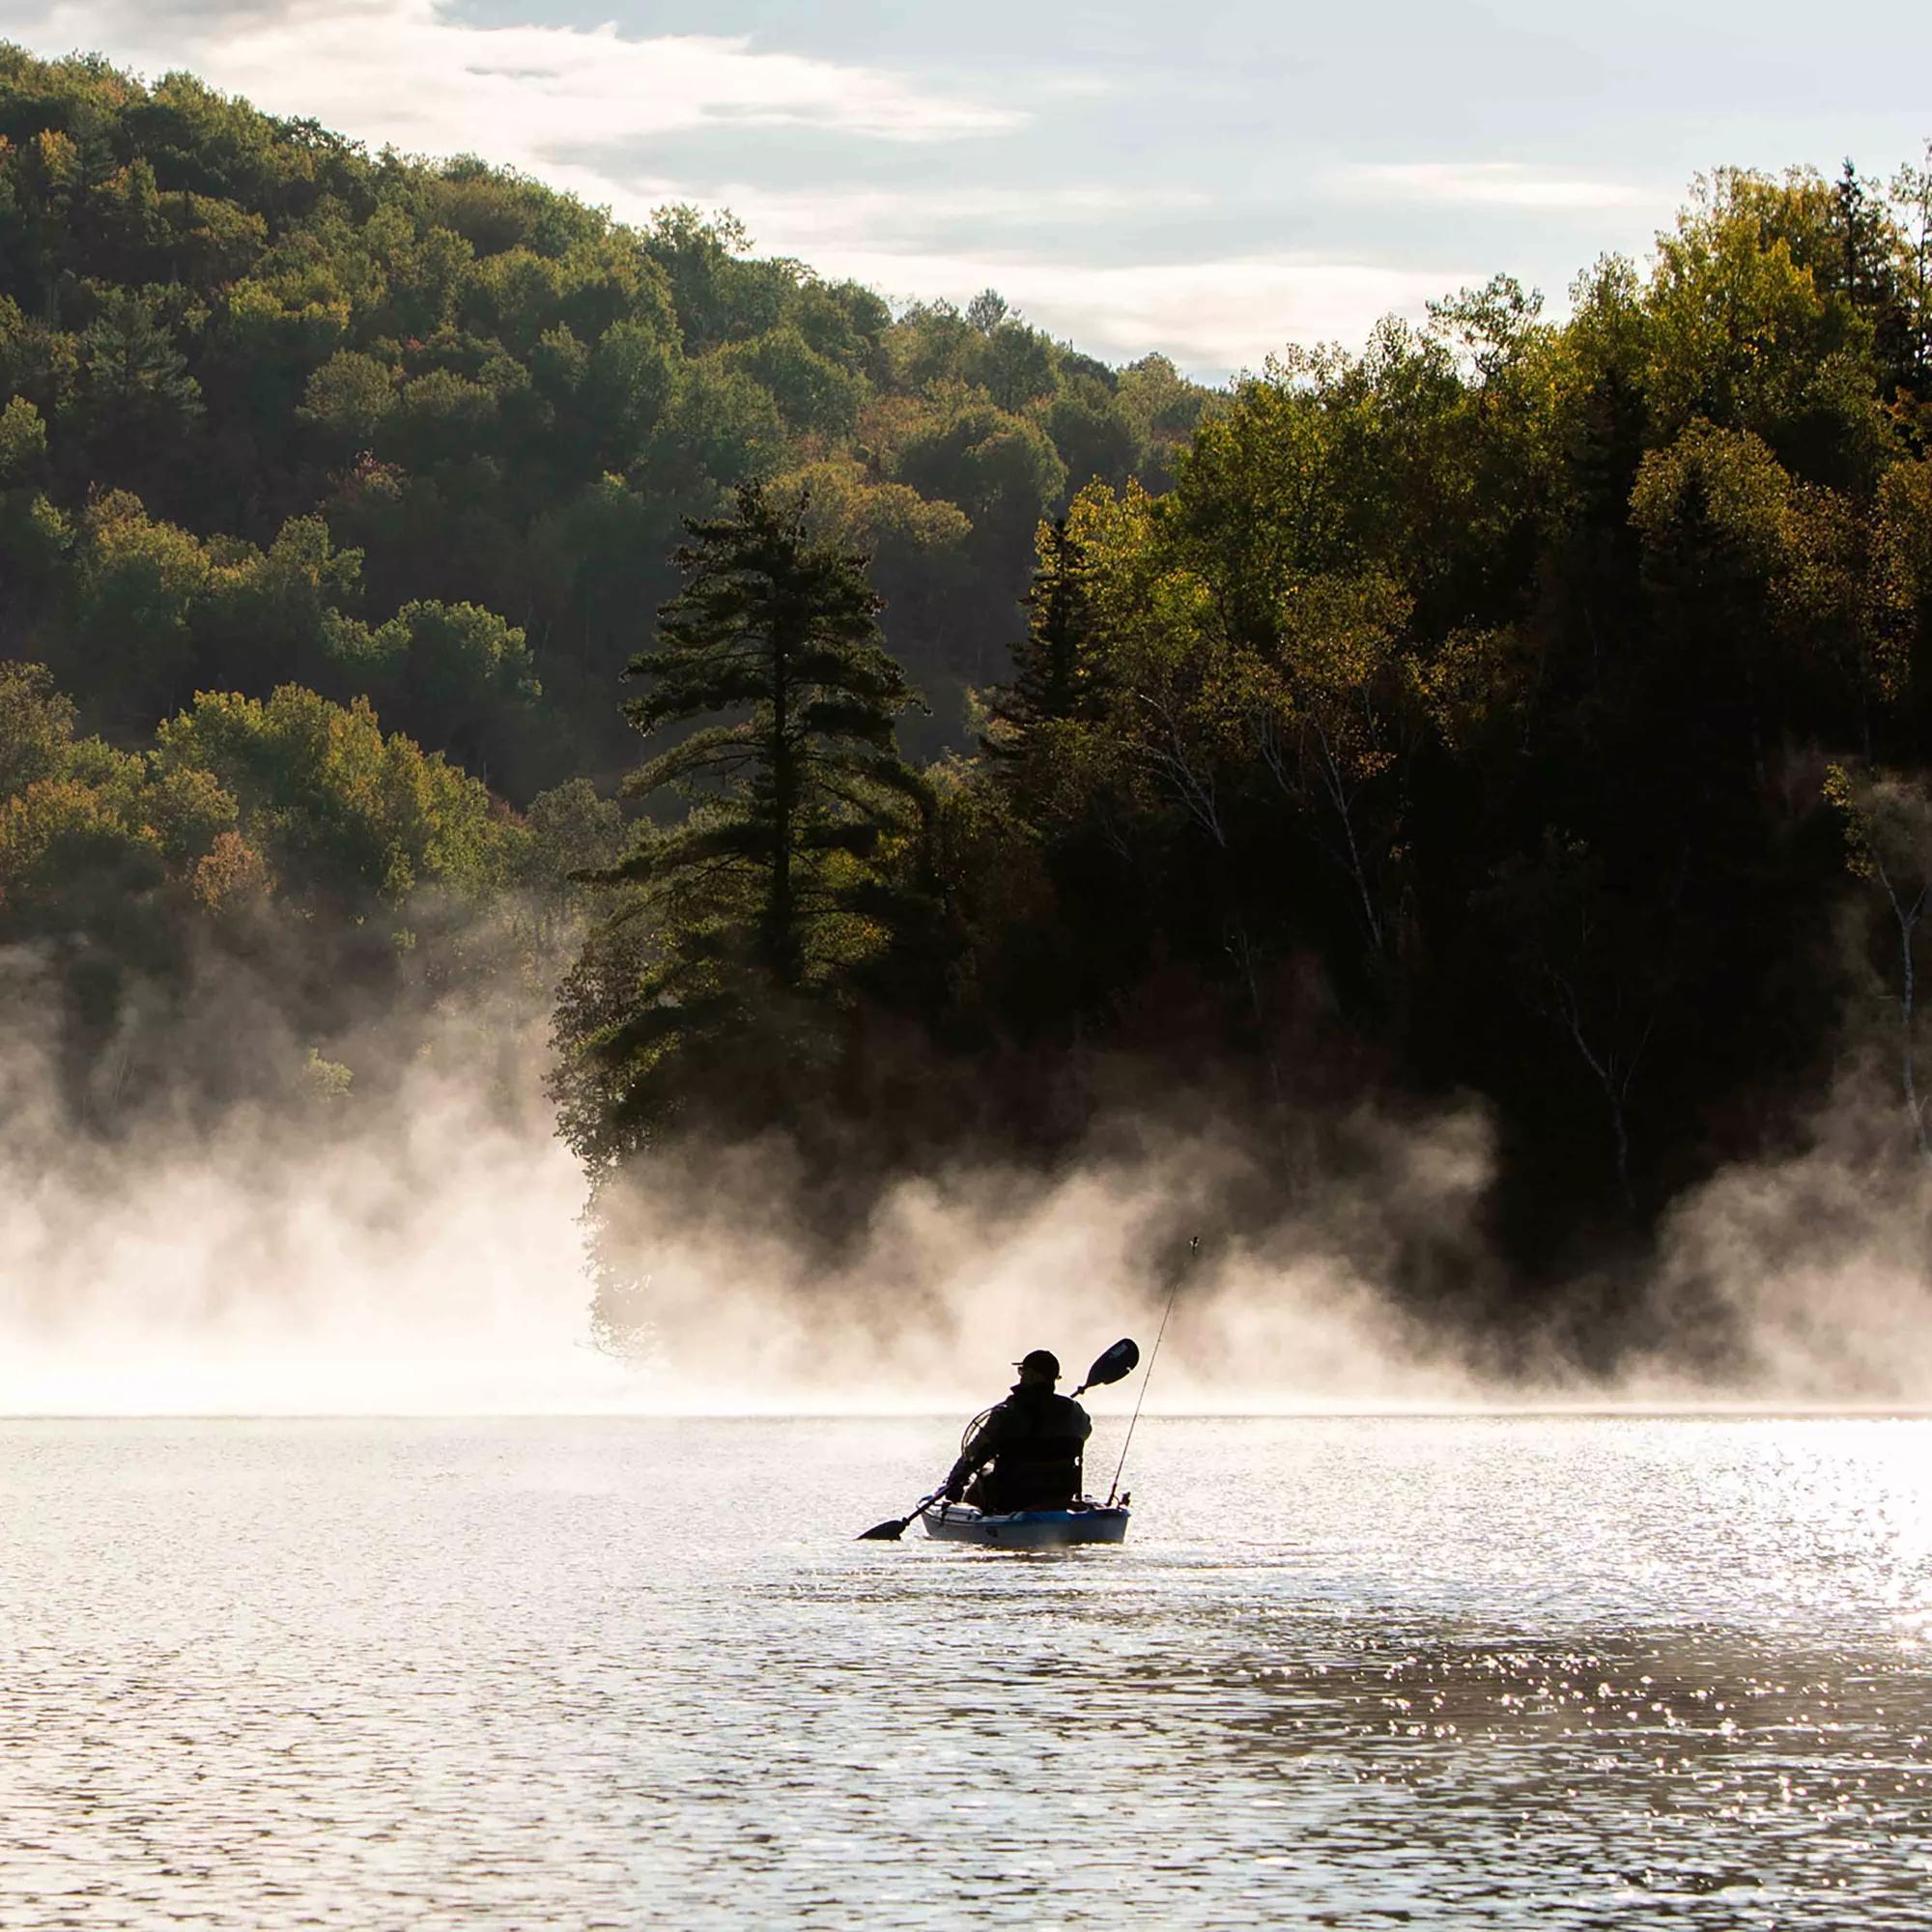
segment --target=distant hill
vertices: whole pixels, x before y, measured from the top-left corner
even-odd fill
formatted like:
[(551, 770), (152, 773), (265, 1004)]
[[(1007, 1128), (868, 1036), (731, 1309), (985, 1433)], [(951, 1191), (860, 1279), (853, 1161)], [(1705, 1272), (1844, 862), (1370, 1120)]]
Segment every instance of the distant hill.
[(1119, 371), (1050, 339), (986, 295), (963, 314), (943, 303), (894, 314), (872, 291), (750, 252), (737, 228), (672, 207), (641, 230), (482, 161), (373, 155), (309, 121), (271, 118), (179, 74), (149, 86), (94, 58), (44, 62), (0, 44), (0, 408), (11, 405), (0, 458), (10, 506), (0, 656), (45, 661), (89, 721), (131, 741), (206, 687), (260, 696), (291, 678), (339, 699), (369, 694), (384, 716), (521, 799), (575, 771), (611, 772), (630, 753), (615, 679), (671, 586), (666, 559), (680, 522), (748, 475), (810, 482), (819, 523), (873, 554), (892, 645), (933, 706), (923, 750), (963, 742), (963, 692), (1006, 673), (1037, 522), (1090, 479), (1160, 483), (1211, 396), (1156, 355)]

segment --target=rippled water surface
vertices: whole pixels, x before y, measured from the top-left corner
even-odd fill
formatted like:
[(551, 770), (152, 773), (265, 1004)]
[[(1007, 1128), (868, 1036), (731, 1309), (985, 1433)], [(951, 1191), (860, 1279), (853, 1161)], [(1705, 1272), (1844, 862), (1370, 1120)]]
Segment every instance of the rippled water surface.
[(1128, 1546), (1033, 1557), (849, 1538), (916, 1495), (952, 1448), (952, 1425), (898, 1422), (0, 1423), (0, 1921), (18, 1926), (1241, 1925), (1932, 1925), (1932, 1424), (1918, 1420), (1377, 1420), (1144, 1422)]

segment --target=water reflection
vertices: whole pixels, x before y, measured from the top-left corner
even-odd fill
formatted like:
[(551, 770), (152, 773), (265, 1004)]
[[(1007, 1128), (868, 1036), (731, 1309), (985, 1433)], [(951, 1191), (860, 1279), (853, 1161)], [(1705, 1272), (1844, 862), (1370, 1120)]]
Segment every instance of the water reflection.
[[(1641, 1642), (1601, 1641), (1589, 1647), (1444, 1641), (1435, 1633), (1318, 1662), (1260, 1654), (1239, 1674), (1266, 1690), (1268, 1708), (1230, 1728), (1291, 1787), (1305, 1783), (1341, 1753), (1356, 1777), (1400, 1794), (1406, 1854), (1428, 1858), (1435, 1910), (1511, 1898), (1523, 1917), (1581, 1922), (1614, 1898), (1640, 1895), (1652, 1906), (1746, 1891), (1778, 1923), (1806, 1909), (1922, 1918), (1923, 1867), (1899, 1851), (1932, 1843), (1932, 1782), (1921, 1735), (1899, 1733), (1900, 1710), (1924, 1711), (1923, 1673), (1899, 1660), (1862, 1668), (1833, 1653), (1760, 1652), (1709, 1631), (1648, 1631)], [(1372, 1893), (1377, 1852), (1343, 1837), (1324, 1857), (1325, 1881)]]
[(1922, 1925), (1932, 1820), (1923, 1424), (1145, 1424), (1144, 1507), (1127, 1549), (1032, 1556), (846, 1541), (901, 1491), (929, 1433), (908, 1424), (18, 1426), (0, 1429), (0, 1922), (27, 1925)]

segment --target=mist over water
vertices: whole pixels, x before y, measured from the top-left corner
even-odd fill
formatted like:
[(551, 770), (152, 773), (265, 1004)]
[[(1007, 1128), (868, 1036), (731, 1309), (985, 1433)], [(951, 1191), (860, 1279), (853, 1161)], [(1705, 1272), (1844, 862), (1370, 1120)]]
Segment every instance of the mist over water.
[[(1482, 1233), (1492, 1145), (1478, 1107), (1397, 1119), (1367, 1105), (1267, 1139), (1202, 1106), (1120, 1109), (1051, 1170), (965, 1158), (887, 1186), (859, 1235), (833, 1246), (807, 1231), (799, 1165), (782, 1140), (664, 1154), (615, 1218), (639, 1278), (638, 1346), (621, 1357), (594, 1341), (582, 1174), (554, 1132), (542, 1091), (548, 1004), (497, 991), (487, 1013), (459, 1004), (422, 1020), (379, 1019), (328, 1054), (392, 1070), (338, 1098), (248, 1103), (213, 1114), (151, 1098), (105, 1133), (79, 1128), (60, 1095), (45, 1014), (14, 999), (0, 1055), (0, 1413), (969, 1412), (991, 1398), (1023, 1347), (1052, 1346), (1072, 1373), (1121, 1332), (1150, 1342), (1191, 1231), (1207, 1238), (1182, 1282), (1152, 1406), (1175, 1413), (1630, 1403), (1916, 1406), (1932, 1399), (1932, 1302), (1924, 1262), (1932, 1188), (1884, 1153), (1892, 1127), (1862, 1086), (1835, 1096), (1807, 1152), (1722, 1173), (1670, 1212), (1648, 1278), (1647, 1328), (1609, 1377), (1578, 1366), (1574, 1311), (1515, 1321), (1507, 1351), (1474, 1317), (1501, 1276)], [(241, 1009), (228, 1035), (204, 1027), (196, 1050), (292, 1054), (298, 1046)]]
[[(0, 1062), (11, 1129), (0, 1146), (0, 1407), (13, 1412), (185, 1412), (608, 1407), (625, 1397), (623, 1373), (587, 1348), (580, 1171), (547, 1130), (528, 1037), (519, 1035), (515, 1078), (529, 1089), (514, 1106), (463, 1056), (463, 1028), (422, 1037), (391, 1089), (367, 1099), (240, 1105), (209, 1122), (187, 1108), (149, 1108), (105, 1138), (75, 1129), (57, 1096), (46, 1042), (15, 1033)], [(232, 1051), (270, 1050), (244, 1034)]]
[[(1783, 1159), (1739, 1164), (1720, 1173), (1674, 1210), (1664, 1225), (1653, 1293), (1660, 1338), (1630, 1373), (1634, 1382), (1679, 1383), (1777, 1402), (1932, 1404), (1932, 1164), (1905, 1151), (1902, 1114), (1880, 1070), (1862, 1063), (1855, 1067), (1812, 1122), (1811, 1146)], [(1720, 1353), (1708, 1345), (1713, 1334), (1729, 1344)]]

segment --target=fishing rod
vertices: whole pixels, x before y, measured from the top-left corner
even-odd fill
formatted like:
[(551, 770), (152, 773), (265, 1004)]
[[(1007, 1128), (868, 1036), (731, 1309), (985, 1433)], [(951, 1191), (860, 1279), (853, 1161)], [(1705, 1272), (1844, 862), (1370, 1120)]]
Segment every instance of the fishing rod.
[(1186, 1268), (1176, 1270), (1152, 1349), (1150, 1352), (1142, 1385), (1123, 1443), (1106, 1506), (1112, 1509), (1119, 1493), (1121, 1477), (1145, 1398), (1151, 1373), (1181, 1281), (1199, 1255), (1200, 1235), (1190, 1236)]

